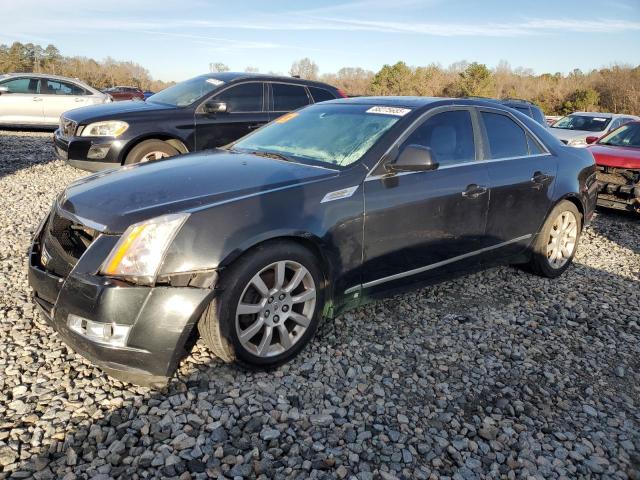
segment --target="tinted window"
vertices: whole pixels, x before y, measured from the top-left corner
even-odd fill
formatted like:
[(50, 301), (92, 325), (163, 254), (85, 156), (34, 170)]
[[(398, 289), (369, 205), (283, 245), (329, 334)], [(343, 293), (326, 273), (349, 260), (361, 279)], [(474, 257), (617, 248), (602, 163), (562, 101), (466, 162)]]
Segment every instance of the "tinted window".
[(527, 139), (529, 148), (529, 153), (532, 155), (536, 155), (546, 153), (540, 146), (531, 136), (527, 135)]
[(54, 95), (84, 95), (85, 93), (84, 89), (81, 88), (76, 85), (70, 83), (47, 79), (42, 81), (41, 86), (40, 93), (45, 94)]
[(612, 121), (610, 128), (610, 130), (614, 130), (623, 124), (623, 119), (621, 118), (617, 118)]
[(299, 85), (281, 84), (273, 83), (272, 85), (274, 101), (274, 111), (290, 111), (309, 104), (308, 96), (304, 87)]
[(428, 119), (413, 132), (401, 146), (401, 150), (408, 145), (415, 144), (431, 148), (434, 159), (441, 165), (453, 164), (475, 160), (475, 150), (471, 117), (468, 111), (456, 110), (438, 114)]
[(38, 85), (38, 80), (31, 78), (18, 78), (1, 83), (2, 87), (7, 87), (10, 93), (20, 93), (33, 94), (37, 93)]
[(323, 101), (332, 100), (336, 98), (332, 93), (327, 90), (319, 88), (313, 87), (308, 87), (311, 94), (315, 103), (321, 102)]
[(523, 129), (512, 120), (505, 115), (485, 112), (480, 112), (483, 119), (488, 139), (490, 152), (490, 158), (494, 159), (523, 156), (528, 155), (528, 147), (526, 135)]
[(253, 82), (239, 85), (232, 87), (220, 93), (215, 98), (220, 101), (226, 102), (228, 111), (231, 112), (253, 112), (262, 111), (263, 99), (263, 83)]
[(512, 107), (511, 107), (524, 114), (530, 117), (531, 117), (531, 112), (529, 108), (530, 107), (522, 106), (514, 106)]

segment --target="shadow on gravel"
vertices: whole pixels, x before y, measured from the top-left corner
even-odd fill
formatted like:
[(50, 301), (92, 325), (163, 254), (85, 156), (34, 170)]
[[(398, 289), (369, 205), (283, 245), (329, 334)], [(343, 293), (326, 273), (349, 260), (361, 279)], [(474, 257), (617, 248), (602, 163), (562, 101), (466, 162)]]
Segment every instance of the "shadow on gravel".
[(27, 131), (15, 129), (7, 130), (4, 126), (0, 132), (0, 178), (11, 174), (19, 170), (31, 167), (40, 164), (48, 163), (56, 160), (52, 138), (52, 132), (48, 130), (31, 130)]
[(628, 212), (617, 210), (598, 207), (597, 213), (603, 221), (597, 223), (592, 226), (598, 234), (602, 235), (621, 246), (630, 249), (636, 253), (640, 253), (640, 239), (632, 234), (631, 228), (639, 226), (640, 222), (640, 213)]
[(428, 478), (431, 473), (476, 478), (491, 471), (506, 477), (512, 469), (518, 478), (586, 477), (606, 475), (638, 478), (640, 463), (640, 382), (638, 308), (602, 307), (596, 297), (584, 308), (583, 280), (595, 274), (622, 297), (640, 292), (640, 282), (578, 264), (554, 282), (510, 268), (498, 268), (358, 308), (322, 325), (317, 337), (300, 357), (272, 372), (250, 372), (217, 362), (199, 342), (164, 392), (153, 392), (112, 381), (71, 353), (67, 357), (69, 385), (62, 378), (51, 398), (63, 404), (42, 403), (37, 414), (23, 415), (14, 441), (41, 445), (38, 455), (22, 462), (11, 478), (77, 478), (70, 473), (94, 478), (232, 478), (344, 478), (351, 474), (373, 479), (381, 469), (400, 478)]

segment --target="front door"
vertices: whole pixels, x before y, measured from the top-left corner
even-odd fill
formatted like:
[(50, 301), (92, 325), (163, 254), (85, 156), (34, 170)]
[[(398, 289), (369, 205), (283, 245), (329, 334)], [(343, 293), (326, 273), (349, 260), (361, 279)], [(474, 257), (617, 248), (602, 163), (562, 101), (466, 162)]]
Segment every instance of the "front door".
[(54, 79), (45, 79), (41, 79), (39, 96), (42, 100), (44, 119), (44, 123), (51, 124), (57, 124), (61, 115), (66, 111), (85, 106), (89, 104), (87, 92), (75, 84)]
[(488, 245), (485, 233), (489, 197), (487, 168), (484, 162), (479, 161), (475, 138), (478, 134), (470, 109), (452, 107), (431, 115), (401, 142), (399, 152), (408, 145), (419, 145), (429, 147), (435, 160), (439, 165), (437, 169), (430, 171), (400, 173), (389, 176), (371, 176), (365, 182), (365, 203), (364, 258), (362, 282), (365, 291), (372, 294), (400, 284), (475, 266), (482, 250)]
[(516, 254), (530, 244), (533, 236), (538, 232), (552, 204), (552, 193), (557, 171), (557, 157), (551, 155), (527, 128), (506, 112), (482, 108), (479, 112), (485, 134), (485, 157), (489, 175), (491, 194), (487, 227), (487, 235), (493, 239), (495, 243), (505, 245), (492, 254), (495, 258)]
[[(266, 88), (262, 82), (247, 82), (238, 85), (234, 85), (207, 99), (201, 106), (196, 109), (195, 119), (196, 135), (196, 150), (211, 149), (226, 145), (248, 134), (269, 121), (269, 115), (266, 110), (264, 89)], [(227, 111), (216, 113), (205, 113), (202, 107), (205, 103), (211, 101), (225, 102)]]
[(32, 124), (39, 125), (43, 124), (43, 111), (42, 100), (38, 94), (38, 90), (39, 78), (20, 77), (2, 82), (0, 86), (8, 88), (8, 92), (2, 92), (0, 95), (0, 123), (7, 124)]

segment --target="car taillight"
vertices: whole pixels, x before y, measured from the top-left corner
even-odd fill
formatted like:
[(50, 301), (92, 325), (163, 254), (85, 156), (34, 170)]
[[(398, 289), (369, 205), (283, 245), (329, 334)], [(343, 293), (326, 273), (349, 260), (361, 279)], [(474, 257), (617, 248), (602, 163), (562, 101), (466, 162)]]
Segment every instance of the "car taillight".
[(347, 96), (345, 92), (339, 88), (338, 87), (337, 91), (339, 95), (343, 98), (347, 98)]

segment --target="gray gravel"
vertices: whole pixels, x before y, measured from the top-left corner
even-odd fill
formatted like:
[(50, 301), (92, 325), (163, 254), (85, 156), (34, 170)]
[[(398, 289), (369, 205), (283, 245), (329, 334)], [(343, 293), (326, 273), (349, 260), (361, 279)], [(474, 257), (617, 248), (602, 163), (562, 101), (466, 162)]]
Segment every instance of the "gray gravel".
[(0, 478), (72, 479), (205, 478), (355, 478), (359, 479), (430, 478), (628, 478), (640, 480), (640, 218), (602, 211), (583, 236), (575, 266), (554, 282), (506, 266), (359, 308), (323, 325), (316, 340), (293, 362), (273, 372), (248, 372), (218, 363), (199, 342), (165, 392), (160, 393), (115, 382), (66, 347), (37, 314), (28, 294), (25, 254), (33, 231), (60, 188), (84, 174), (52, 159), (50, 133), (0, 132), (0, 330)]

